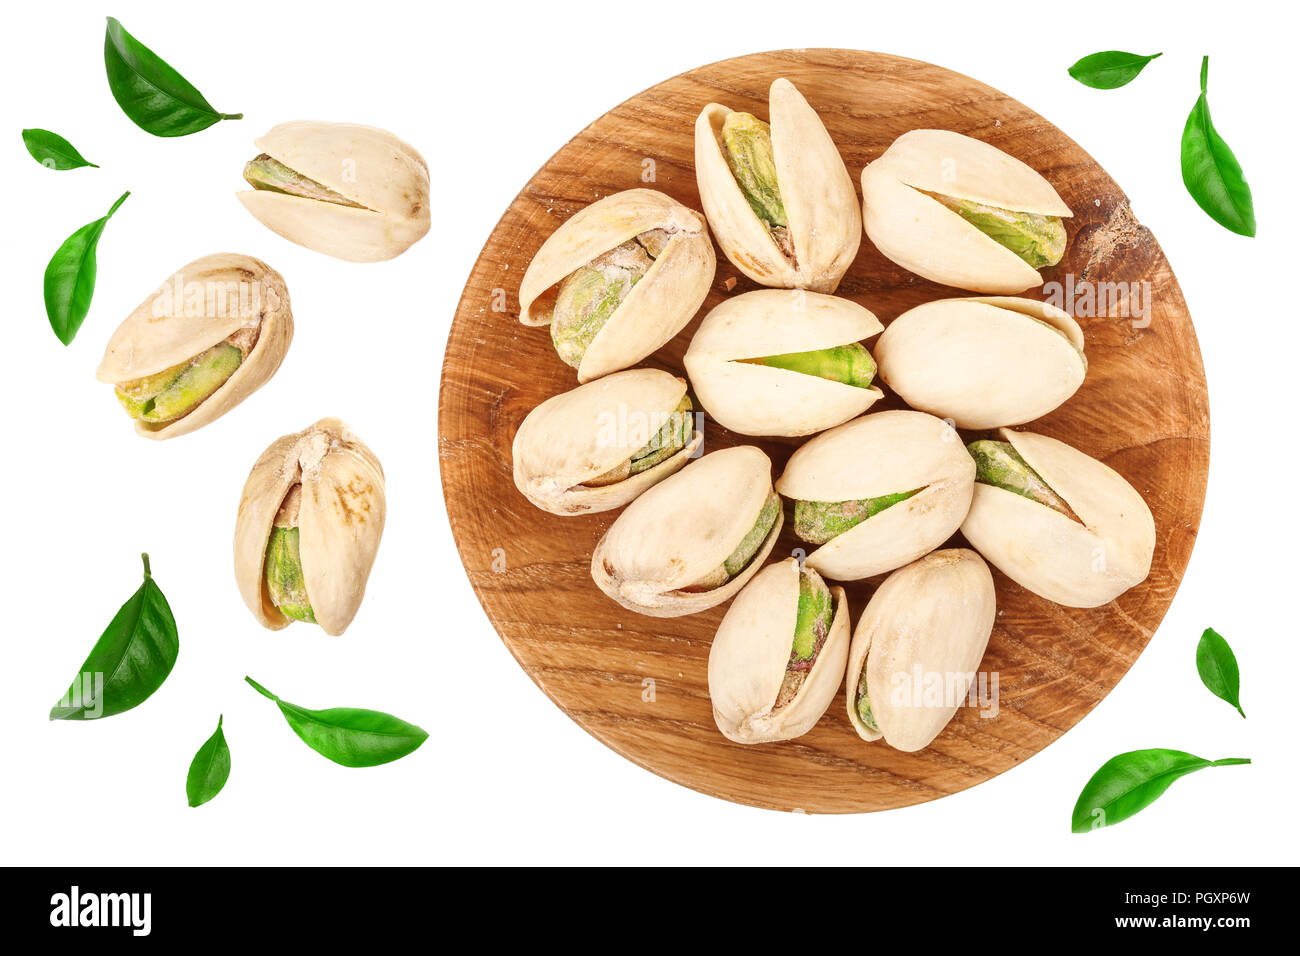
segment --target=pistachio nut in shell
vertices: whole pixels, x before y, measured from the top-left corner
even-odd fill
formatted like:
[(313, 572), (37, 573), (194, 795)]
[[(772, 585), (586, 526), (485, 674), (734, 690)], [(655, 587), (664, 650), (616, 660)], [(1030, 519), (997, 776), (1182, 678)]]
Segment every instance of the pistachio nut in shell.
[(234, 542), (235, 579), (246, 605), (264, 628), (281, 629), (294, 620), (314, 622), (330, 635), (341, 635), (357, 614), (387, 518), (383, 468), (371, 450), (338, 418), (324, 418), (303, 431), (278, 438), (257, 460), (244, 486), (239, 505)]
[(973, 501), (961, 529), (965, 538), (994, 566), (1025, 588), (1051, 601), (1068, 607), (1095, 607), (1109, 602), (1148, 577), (1155, 544), (1155, 525), (1149, 508), (1134, 487), (1113, 469), (1057, 439), (1029, 432), (1000, 429), (997, 441), (972, 443), (972, 451), (980, 460)]
[(970, 505), (976, 469), (957, 432), (942, 420), (918, 411), (893, 410), (871, 413), (817, 435), (795, 451), (774, 487), (781, 495), (794, 501), (795, 536), (818, 547), (807, 556), (805, 565), (834, 580), (856, 580), (895, 569), (917, 559), (940, 545), (958, 529)]
[(423, 157), (411, 146), (388, 131), (358, 124), (315, 121), (296, 121), (279, 124), (254, 142), (259, 154), (245, 164), (244, 177), (253, 189), (236, 193), (244, 207), (272, 231), (301, 246), (347, 261), (372, 262), (396, 258), (428, 232), (431, 224), (429, 171)]
[(967, 549), (938, 550), (891, 573), (872, 596), (853, 634), (844, 682), (849, 722), (864, 740), (883, 740), (901, 751), (918, 751), (929, 745), (944, 728), (965, 699), (988, 644), (996, 614), (995, 590), (991, 573), (979, 556)]
[(245, 255), (221, 253), (194, 260), (169, 277), (124, 320), (111, 337), (95, 375), (99, 381), (114, 385), (118, 400), (134, 421), (137, 433), (153, 439), (165, 439), (192, 432), (228, 412), (268, 381), (280, 366), (294, 334), (289, 296), (282, 276), (264, 262)]
[(869, 310), (847, 299), (801, 290), (759, 290), (726, 299), (705, 316), (683, 359), (694, 390), (707, 412), (726, 428), (744, 435), (803, 436), (843, 423), (867, 410), (883, 393), (871, 384), (876, 370), (875, 360), (862, 341), (880, 333), (883, 326)]
[(779, 498), (772, 489), (770, 460), (764, 452), (750, 445), (719, 450), (688, 463), (681, 471), (661, 481), (632, 501), (598, 542), (591, 559), (592, 579), (605, 594), (627, 609), (654, 617), (674, 617), (705, 610), (728, 600), (757, 572), (776, 543), (783, 521)]
[(1051, 412), (1073, 395), (1084, 381), (1087, 366), (1083, 335), (1076, 321), (1062, 310), (1044, 302), (1016, 297), (981, 297), (938, 300), (915, 307), (896, 318), (878, 340), (875, 351), (882, 380), (910, 406), (953, 421), (959, 428), (984, 429), (1029, 422)]
[(884, 256), (911, 272), (942, 284), (984, 293), (1011, 294), (1042, 285), (1039, 268), (1057, 264), (1064, 254), (1068, 238), (1062, 221), (1073, 213), (1043, 175), (990, 144), (947, 130), (913, 130), (900, 136), (879, 159), (867, 166), (862, 173), (864, 224), (868, 237)]
[(842, 681), (850, 639), (849, 611), (843, 588), (827, 585), (818, 573), (790, 558), (763, 568), (739, 593), (726, 612), (711, 644), (708, 665), (708, 684), (715, 723), (727, 738), (740, 743), (761, 743), (795, 738), (809, 731), (827, 710)]
[(512, 448), (513, 474), (516, 487), (537, 507), (560, 516), (605, 511), (623, 506), (656, 483), (681, 469), (702, 442), (703, 435), (694, 428), (695, 417), (684, 380), (657, 369), (635, 369), (615, 373), (548, 399), (529, 413), (516, 433)]
[(833, 293), (855, 257), (861, 240), (861, 219), (853, 181), (837, 149), (817, 114), (790, 81), (780, 77), (771, 84), (769, 95), (770, 124), (717, 103), (707, 104), (695, 124), (695, 162), (697, 183), (707, 219), (724, 254), (742, 273), (762, 285), (781, 288), (802, 288), (825, 293)]
[(662, 193), (640, 188), (612, 194), (579, 211), (548, 237), (530, 263), (520, 285), (520, 322), (530, 326), (551, 325), (552, 342), (561, 359), (577, 370), (579, 382), (584, 383), (635, 364), (672, 339), (692, 318), (707, 295), (717, 264), (703, 217)]

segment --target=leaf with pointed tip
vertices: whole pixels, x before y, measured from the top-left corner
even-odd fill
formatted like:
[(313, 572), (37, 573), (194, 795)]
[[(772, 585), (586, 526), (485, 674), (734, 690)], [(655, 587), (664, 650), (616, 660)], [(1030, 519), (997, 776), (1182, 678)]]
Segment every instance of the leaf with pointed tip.
[(1253, 237), (1257, 231), (1251, 191), (1241, 167), (1230, 148), (1217, 131), (1211, 119), (1207, 96), (1208, 56), (1203, 58), (1200, 80), (1201, 93), (1186, 122), (1181, 143), (1181, 169), (1185, 187), (1200, 207), (1219, 224), (1239, 235)]
[(22, 130), (23, 142), (30, 155), (43, 166), (55, 170), (69, 170), (84, 167), (98, 168), (97, 165), (86, 160), (70, 142), (56, 133), (44, 129), (32, 128)]
[(48, 263), (44, 276), (44, 299), (48, 319), (55, 334), (65, 346), (70, 344), (84, 321), (91, 305), (97, 276), (97, 244), (108, 221), (130, 194), (128, 190), (116, 201), (105, 216), (78, 229), (56, 251)]
[(187, 801), (190, 807), (197, 807), (213, 799), (223, 788), (227, 781), (231, 767), (230, 751), (223, 732), (223, 714), (219, 719), (217, 729), (199, 749), (192, 761), (187, 775), (186, 786)]
[(1083, 85), (1096, 89), (1108, 90), (1122, 87), (1135, 79), (1147, 64), (1163, 54), (1141, 55), (1120, 51), (1104, 51), (1085, 56), (1068, 68), (1069, 75)]
[(1073, 833), (1084, 833), (1121, 822), (1138, 813), (1159, 798), (1176, 779), (1203, 768), (1247, 764), (1251, 762), (1248, 758), (1228, 758), (1212, 761), (1181, 751), (1165, 749), (1149, 749), (1123, 753), (1107, 761), (1089, 780), (1083, 789), (1073, 809), (1071, 827)]
[(1232, 705), (1245, 718), (1239, 699), (1240, 689), (1240, 677), (1238, 663), (1228, 642), (1212, 628), (1206, 628), (1199, 642), (1196, 653), (1196, 666), (1203, 684), (1216, 696)]

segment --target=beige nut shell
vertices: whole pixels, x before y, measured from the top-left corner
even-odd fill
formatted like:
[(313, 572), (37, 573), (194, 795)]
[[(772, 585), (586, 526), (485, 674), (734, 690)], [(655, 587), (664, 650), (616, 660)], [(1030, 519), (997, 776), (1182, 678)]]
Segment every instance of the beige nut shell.
[(850, 640), (849, 610), (843, 588), (831, 586), (835, 609), (830, 630), (810, 672), (792, 701), (780, 708), (774, 708), (790, 658), (797, 619), (800, 585), (798, 561), (791, 558), (766, 566), (742, 589), (727, 611), (713, 639), (708, 659), (708, 683), (715, 724), (728, 739), (747, 744), (786, 740), (806, 734), (826, 712), (842, 681)]
[(338, 418), (324, 418), (305, 430), (276, 440), (257, 460), (241, 493), (234, 539), (235, 578), (245, 603), (263, 627), (279, 630), (291, 623), (271, 602), (264, 584), (264, 563), (274, 519), (291, 487), (301, 483), (302, 493), (298, 527), (303, 578), (317, 623), (328, 635), (342, 635), (358, 611), (382, 535), (386, 516), (385, 480), (382, 467), (373, 452)]
[(716, 259), (704, 220), (699, 214), (658, 191), (639, 188), (612, 194), (582, 209), (558, 228), (543, 244), (529, 265), (520, 286), (520, 323), (531, 326), (549, 325), (557, 289), (565, 278), (595, 258), (647, 231), (662, 229), (673, 234), (659, 256), (593, 338), (578, 367), (578, 381), (584, 383), (635, 364), (668, 342), (689, 322), (704, 301), (715, 274)]
[(243, 328), (260, 328), (255, 346), (222, 386), (185, 416), (161, 426), (135, 421), (136, 433), (152, 439), (166, 439), (192, 432), (225, 414), (266, 383), (279, 368), (294, 334), (290, 301), (283, 277), (265, 262), (242, 254), (220, 253), (199, 258), (173, 273), (121, 323), (110, 338), (95, 376), (99, 381), (115, 385), (151, 375), (190, 360)]
[(803, 288), (825, 293), (833, 293), (858, 252), (863, 228), (853, 181), (837, 149), (816, 112), (788, 79), (780, 78), (772, 82), (769, 93), (770, 126), (777, 177), (795, 254), (793, 262), (780, 250), (767, 227), (749, 205), (726, 160), (721, 142), (721, 128), (731, 109), (715, 102), (704, 107), (695, 124), (695, 167), (701, 201), (713, 232), (726, 257), (747, 276), (762, 285), (783, 288)]
[(925, 192), (935, 193), (1017, 211), (1069, 218), (1073, 213), (1043, 176), (1026, 164), (984, 142), (947, 130), (914, 130), (901, 135), (878, 160), (868, 165), (862, 173), (863, 219), (866, 234), (883, 255), (909, 271), (942, 284), (984, 293), (1013, 294), (1042, 285), (1039, 271)]
[(615, 373), (548, 399), (529, 413), (515, 435), (512, 447), (513, 475), (516, 487), (537, 507), (560, 516), (606, 511), (623, 506), (655, 484), (682, 468), (704, 439), (695, 429), (688, 444), (675, 454), (647, 470), (616, 483), (588, 488), (582, 484), (611, 470), (649, 443), (686, 393), (686, 381), (659, 369), (635, 369)]
[(787, 499), (830, 502), (872, 498), (919, 489), (918, 493), (891, 506), (811, 551), (805, 565), (834, 580), (856, 580), (899, 568), (938, 547), (958, 529), (970, 506), (976, 469), (958, 434), (946, 422), (925, 413), (907, 410), (892, 410), (868, 414), (818, 435), (796, 450), (774, 487)]
[(1025, 588), (1052, 602), (1071, 607), (1094, 607), (1107, 603), (1148, 577), (1155, 544), (1155, 528), (1152, 513), (1137, 490), (1109, 466), (1056, 439), (1033, 433), (1001, 429), (999, 433), (1081, 519), (1082, 523), (1015, 493), (985, 484), (976, 484), (972, 505), (961, 529), (964, 536), (989, 562)]
[(366, 208), (358, 208), (265, 190), (247, 190), (236, 193), (244, 207), (272, 231), (299, 245), (350, 262), (372, 262), (394, 259), (426, 234), (430, 227), (430, 181), (426, 162), (413, 147), (388, 131), (358, 124), (317, 121), (296, 121), (279, 124), (254, 142), (259, 151)]
[(1064, 403), (1082, 385), (1086, 372), (1083, 333), (1075, 320), (1063, 310), (1044, 302), (1016, 297), (976, 297), (938, 300), (918, 306), (896, 318), (880, 338), (874, 351), (882, 380), (912, 407), (952, 421), (960, 428), (985, 429), (1028, 422), (1045, 415)]
[[(991, 573), (979, 556), (968, 549), (949, 549), (934, 552), (892, 573), (873, 594), (853, 634), (844, 681), (849, 722), (864, 740), (883, 740), (901, 751), (918, 751), (929, 745), (947, 725), (964, 699), (987, 647), (996, 614), (995, 589)], [(867, 691), (878, 732), (866, 727), (856, 711), (857, 691), (864, 665), (867, 671)], [(925, 686), (917, 686), (918, 675), (923, 683), (938, 674), (945, 689), (939, 702), (924, 696)]]
[(623, 511), (595, 547), (591, 561), (592, 579), (605, 594), (627, 609), (654, 617), (675, 617), (712, 608), (735, 595), (761, 567), (774, 546), (783, 523), (780, 512), (767, 538), (744, 570), (722, 586), (701, 592), (680, 590), (699, 581), (724, 562), (751, 529), (772, 489), (770, 461), (765, 453), (753, 446), (738, 446), (706, 454), (640, 495)]
[(793, 371), (746, 363), (739, 360), (829, 348), (863, 341), (881, 332), (883, 327), (873, 313), (850, 300), (803, 290), (757, 290), (728, 299), (707, 313), (684, 356), (684, 363), (697, 397), (711, 416), (728, 429), (745, 435), (802, 436), (833, 427), (861, 414), (884, 395), (877, 387), (862, 388)]

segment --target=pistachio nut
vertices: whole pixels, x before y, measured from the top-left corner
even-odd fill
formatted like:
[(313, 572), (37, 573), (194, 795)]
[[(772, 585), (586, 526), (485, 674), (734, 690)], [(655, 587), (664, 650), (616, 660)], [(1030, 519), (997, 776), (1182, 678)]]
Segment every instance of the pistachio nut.
[(245, 483), (239, 504), (234, 541), (234, 562), (237, 585), (246, 605), (264, 628), (281, 629), (294, 620), (318, 624), (328, 635), (341, 635), (357, 614), (380, 541), (386, 517), (384, 470), (371, 450), (338, 418), (324, 418), (302, 432), (281, 437), (260, 456)]
[(712, 102), (700, 113), (695, 126), (695, 162), (698, 187), (707, 219), (725, 255), (744, 275), (765, 286), (808, 289), (824, 293), (833, 293), (857, 253), (861, 238), (861, 219), (852, 178), (818, 115), (789, 80), (781, 78), (772, 82), (769, 93), (770, 126), (752, 115)]
[(1047, 303), (1016, 297), (949, 298), (920, 305), (897, 317), (879, 338), (875, 351), (882, 380), (910, 406), (953, 421), (959, 428), (984, 429), (1029, 422), (1051, 412), (1076, 392), (1084, 380), (1087, 366), (1082, 330), (1069, 314)]
[(745, 435), (804, 436), (842, 423), (866, 411), (883, 393), (872, 385), (877, 365), (862, 341), (880, 333), (883, 326), (869, 310), (847, 299), (807, 291), (758, 290), (727, 299), (706, 315), (685, 354), (684, 362), (694, 390), (709, 414), (728, 429)]
[(634, 369), (612, 374), (546, 400), (527, 415), (515, 436), (512, 449), (514, 485), (537, 507), (557, 515), (602, 512), (623, 506), (656, 483), (681, 469), (702, 442), (702, 434), (694, 429), (695, 418), (684, 380), (659, 369)]
[(862, 173), (864, 224), (867, 235), (883, 255), (907, 270), (942, 284), (987, 293), (1017, 293), (1042, 284), (1038, 269), (1057, 264), (1064, 255), (1068, 237), (1062, 220), (1073, 213), (1044, 177), (1027, 165), (987, 143), (947, 130), (914, 130), (901, 135), (878, 160), (868, 165)]
[(265, 263), (248, 256), (224, 253), (196, 259), (169, 277), (123, 321), (111, 337), (95, 375), (98, 380), (115, 386), (116, 396), (135, 423), (136, 432), (152, 439), (166, 439), (191, 432), (225, 414), (266, 383), (279, 367), (292, 340), (293, 324), (288, 293), (281, 275)]
[(968, 692), (987, 647), (996, 613), (995, 589), (991, 573), (979, 556), (967, 549), (938, 550), (891, 573), (872, 596), (856, 628), (850, 645), (844, 684), (849, 721), (860, 737), (871, 742), (883, 738), (890, 746), (903, 751), (918, 751), (929, 745), (948, 724)]
[(807, 733), (827, 710), (842, 681), (850, 640), (849, 612), (843, 588), (828, 586), (816, 571), (800, 567), (795, 558), (766, 566), (740, 592), (729, 607), (713, 639), (708, 660), (708, 684), (715, 722), (726, 738), (741, 743), (760, 743), (791, 739)]
[(411, 146), (385, 130), (357, 124), (314, 121), (280, 123), (254, 143), (260, 154), (245, 164), (244, 178), (253, 189), (236, 193), (245, 208), (271, 230), (295, 243), (346, 261), (371, 262), (393, 259), (430, 231), (430, 178), (424, 158)]
[(998, 440), (976, 441), (969, 446), (978, 470), (972, 504), (961, 529), (964, 536), (989, 562), (1025, 588), (1053, 602), (1070, 607), (1095, 607), (1109, 602), (1148, 576), (1156, 542), (1153, 516), (1140, 494), (1117, 471), (1062, 442), (1039, 434), (999, 429)]
[(805, 565), (834, 580), (855, 580), (892, 570), (917, 559), (940, 545), (957, 530), (969, 507), (974, 483), (975, 465), (956, 432), (946, 422), (925, 413), (907, 410), (874, 412), (819, 434), (795, 451), (775, 486), (780, 495), (795, 501), (795, 533), (802, 541), (819, 546), (806, 557)]
[(590, 563), (593, 580), (605, 594), (629, 610), (654, 617), (674, 617), (705, 610), (728, 600), (758, 571), (775, 544), (783, 522), (779, 497), (772, 491), (770, 459), (758, 447), (741, 446), (716, 451), (691, 462), (632, 501), (597, 544)]
[(531, 326), (550, 325), (554, 348), (564, 362), (577, 370), (578, 381), (584, 383), (637, 363), (673, 338), (690, 320), (706, 298), (717, 263), (705, 224), (698, 214), (658, 191), (634, 188), (608, 196), (576, 213), (545, 241), (529, 265), (520, 286), (520, 322)]

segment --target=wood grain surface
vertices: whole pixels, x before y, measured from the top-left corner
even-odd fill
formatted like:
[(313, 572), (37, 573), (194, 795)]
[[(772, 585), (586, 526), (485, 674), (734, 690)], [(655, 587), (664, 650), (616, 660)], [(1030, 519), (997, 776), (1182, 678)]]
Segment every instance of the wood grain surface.
[[(987, 85), (936, 66), (893, 56), (844, 50), (801, 50), (755, 54), (706, 66), (668, 80), (629, 99), (575, 136), (524, 186), (486, 243), (469, 277), (450, 333), (439, 398), (439, 452), (446, 505), (461, 558), (484, 609), (520, 665), (557, 705), (594, 736), (640, 766), (695, 790), (744, 804), (810, 812), (874, 811), (924, 802), (980, 783), (1035, 754), (1094, 708), (1132, 665), (1166, 612), (1188, 562), (1202, 509), (1209, 456), (1209, 420), (1205, 378), (1192, 323), (1173, 273), (1152, 234), (1132, 217), (1125, 194), (1079, 146), (1045, 119)], [(715, 729), (705, 679), (710, 640), (727, 606), (677, 619), (654, 619), (627, 612), (599, 592), (589, 576), (589, 554), (619, 512), (564, 518), (538, 511), (513, 487), (510, 442), (526, 414), (546, 398), (576, 386), (576, 375), (553, 353), (547, 328), (526, 328), (518, 323), (518, 282), (543, 240), (581, 207), (618, 190), (648, 185), (700, 210), (692, 159), (694, 119), (711, 100), (767, 118), (768, 85), (784, 75), (820, 114), (854, 178), (900, 134), (915, 128), (951, 129), (991, 143), (1041, 171), (1073, 209), (1068, 256), (1043, 279), (1151, 284), (1145, 318), (1132, 318), (1113, 306), (1102, 316), (1076, 315), (1085, 333), (1089, 366), (1085, 384), (1066, 405), (1029, 427), (1072, 444), (1116, 469), (1142, 493), (1156, 518), (1157, 542), (1150, 578), (1109, 605), (1091, 611), (1063, 608), (1038, 598), (996, 571), (998, 617), (981, 671), (997, 673), (1000, 699), (996, 718), (965, 706), (928, 749), (911, 755), (859, 739), (848, 724), (842, 690), (813, 731), (791, 742), (753, 746), (730, 743)], [(887, 260), (866, 240), (837, 293), (871, 308), (885, 323), (923, 301), (963, 294), (913, 276)], [(719, 269), (707, 301), (689, 327), (643, 364), (683, 374), (682, 356), (703, 314), (727, 297), (756, 287), (718, 253)], [(759, 444), (780, 474), (798, 439), (745, 439), (708, 420), (705, 452), (740, 443)], [(854, 625), (878, 580), (847, 586)], [(788, 523), (772, 559), (800, 547)], [(902, 407), (888, 394), (874, 409)]]

